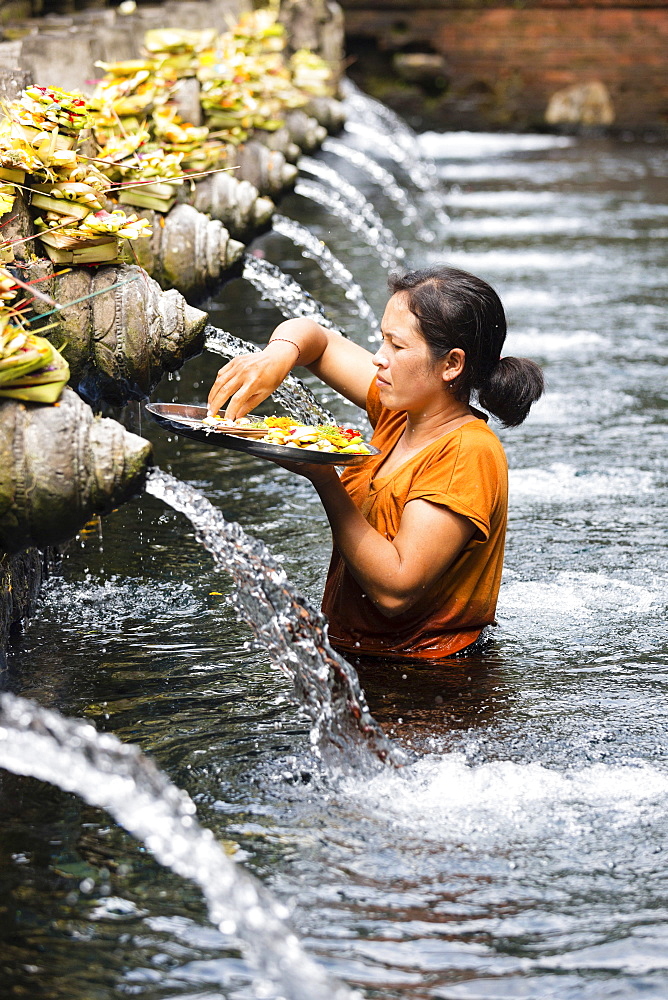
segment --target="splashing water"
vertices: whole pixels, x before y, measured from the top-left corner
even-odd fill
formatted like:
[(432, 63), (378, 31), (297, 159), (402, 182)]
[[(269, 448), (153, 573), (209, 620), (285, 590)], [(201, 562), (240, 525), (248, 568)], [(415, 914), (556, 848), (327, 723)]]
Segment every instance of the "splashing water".
[(313, 1000), (315, 996), (331, 1000), (360, 1000), (359, 996), (329, 977), (303, 950), (297, 938), (286, 924), (287, 911), (262, 885), (226, 856), (210, 830), (200, 827), (195, 818), (196, 807), (186, 792), (176, 787), (135, 745), (124, 744), (111, 734), (99, 734), (89, 722), (70, 719), (7, 693), (0, 695), (0, 766), (14, 773), (38, 778), (82, 797), (87, 803), (105, 809), (119, 824), (144, 843), (160, 863), (199, 885), (206, 901), (210, 918), (224, 935), (236, 938), (263, 978), (280, 985), (281, 995), (294, 1000)]
[[(337, 420), (326, 408), (322, 407), (308, 387), (298, 378), (290, 373), (271, 396), (292, 416), (305, 424), (336, 424)], [(204, 329), (205, 349), (222, 356), (229, 360), (244, 354), (261, 352), (261, 348), (254, 344), (240, 339), (225, 331), (209, 325)]]
[(400, 767), (409, 761), (406, 754), (387, 739), (369, 712), (355, 669), (333, 650), (328, 641), (326, 619), (292, 588), (283, 569), (262, 542), (247, 535), (238, 523), (226, 521), (220, 511), (196, 489), (155, 468), (147, 477), (146, 491), (185, 515), (194, 527), (198, 539), (212, 556), (216, 565), (231, 574), (237, 587), (230, 601), (254, 633), (257, 643), (266, 649), (273, 665), (291, 681), (302, 713), (311, 723), (311, 744), (320, 757), (335, 749), (346, 751), (344, 762), (369, 767), (378, 759)]
[(249, 254), (244, 256), (243, 278), (251, 283), (259, 292), (263, 300), (269, 301), (279, 309), (285, 318), (316, 318), (321, 325), (329, 329), (335, 330), (334, 324), (326, 315), (323, 305), (306, 291), (292, 278), (275, 265), (267, 261)]
[(427, 155), (417, 133), (393, 111), (361, 91), (349, 80), (345, 80), (342, 87), (348, 119), (344, 126), (346, 132), (359, 138), (374, 150), (380, 151), (400, 166), (417, 189), (422, 192), (423, 199), (441, 225), (447, 226), (450, 220), (443, 206), (443, 195), (440, 190), (439, 176), (435, 161)]
[(419, 190), (428, 190), (432, 182), (424, 178), (421, 171), (411, 172), (414, 165), (414, 151), (413, 156), (396, 141), (379, 129), (364, 123), (352, 120), (347, 120), (344, 125), (344, 132), (361, 139), (373, 149), (380, 149), (383, 155), (388, 157), (405, 171), (414, 185)]
[[(391, 135), (394, 142), (414, 158), (416, 154), (417, 133), (410, 127), (406, 121), (384, 104), (362, 91), (350, 78), (344, 77), (341, 82), (340, 87), (344, 100), (347, 117), (361, 123), (374, 123), (381, 132)], [(435, 165), (432, 171), (432, 161), (428, 161), (422, 156), (422, 161), (428, 173), (435, 174)]]
[(371, 122), (383, 138), (383, 149), (388, 138), (396, 146), (403, 151), (402, 164), (408, 171), (412, 181), (420, 190), (427, 192), (435, 190), (438, 183), (438, 170), (434, 159), (426, 154), (418, 135), (406, 121), (388, 107), (363, 92), (351, 80), (345, 80), (342, 89), (345, 96), (345, 107), (352, 124), (367, 125)]
[(419, 141), (416, 135), (414, 149), (410, 153), (392, 139), (391, 134), (371, 127), (366, 124), (348, 120), (344, 126), (345, 132), (360, 139), (373, 150), (381, 150), (382, 154), (393, 160), (405, 173), (412, 183), (421, 193), (423, 201), (433, 213), (438, 223), (447, 227), (450, 222), (450, 217), (443, 207), (444, 197), (439, 190), (438, 178), (432, 177), (430, 172), (425, 170), (423, 165), (416, 157), (416, 149), (419, 149)]
[[(297, 195), (308, 199), (329, 210), (348, 226), (351, 231), (359, 233), (366, 243), (376, 251), (382, 266), (389, 269), (395, 267), (398, 262), (397, 249), (394, 245), (385, 243), (383, 236), (377, 227), (371, 225), (359, 215), (337, 191), (317, 182), (300, 179), (296, 184), (294, 190)], [(403, 259), (403, 251), (399, 248), (400, 252), (399, 256)]]
[(285, 237), (302, 248), (302, 255), (317, 262), (324, 274), (335, 284), (344, 289), (345, 296), (354, 306), (358, 315), (368, 323), (374, 336), (380, 333), (380, 325), (360, 286), (355, 282), (352, 274), (345, 266), (329, 249), (326, 244), (319, 239), (304, 225), (284, 216), (276, 214), (272, 217), (272, 228), (275, 233)]
[[(335, 138), (328, 137), (321, 147), (323, 151), (334, 154), (363, 172), (382, 188), (383, 195), (389, 199), (402, 213), (402, 221), (404, 225), (411, 225), (419, 222), (417, 207), (409, 197), (407, 192), (397, 181), (391, 172), (387, 170), (369, 155)], [(433, 242), (436, 238), (434, 232), (426, 227), (420, 225), (417, 232), (418, 238), (426, 242)]]
[(332, 168), (322, 162), (309, 157), (303, 156), (299, 160), (300, 172), (309, 174), (329, 186), (343, 198), (353, 211), (371, 227), (377, 230), (385, 244), (393, 249), (396, 259), (403, 259), (405, 254), (392, 231), (384, 226), (383, 220), (366, 197)]

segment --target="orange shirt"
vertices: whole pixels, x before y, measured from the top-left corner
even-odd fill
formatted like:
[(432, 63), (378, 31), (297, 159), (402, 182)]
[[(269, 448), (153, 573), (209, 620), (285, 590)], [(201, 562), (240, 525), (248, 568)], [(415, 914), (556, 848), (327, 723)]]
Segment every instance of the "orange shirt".
[(471, 520), (476, 529), (474, 535), (447, 570), (408, 612), (392, 618), (385, 617), (368, 599), (334, 547), (326, 584), (322, 607), (329, 620), (329, 636), (334, 645), (349, 653), (436, 659), (453, 654), (475, 641), (484, 626), (493, 623), (501, 579), (507, 515), (507, 462), (501, 443), (482, 418), (446, 433), (386, 477), (375, 479), (375, 472), (400, 438), (406, 422), (406, 412), (388, 410), (381, 405), (375, 379), (367, 395), (367, 410), (374, 432), (371, 442), (384, 454), (343, 472), (341, 482), (368, 522), (382, 535), (392, 540), (398, 532), (405, 504), (414, 499), (422, 499), (441, 505)]

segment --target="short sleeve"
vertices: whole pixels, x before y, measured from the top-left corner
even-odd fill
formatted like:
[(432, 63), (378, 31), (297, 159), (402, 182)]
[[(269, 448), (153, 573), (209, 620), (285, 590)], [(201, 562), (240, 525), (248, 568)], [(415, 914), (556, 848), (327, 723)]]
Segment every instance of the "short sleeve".
[(371, 426), (375, 429), (381, 414), (382, 406), (380, 399), (380, 390), (376, 383), (375, 374), (368, 390), (366, 400), (366, 410)]
[(423, 499), (444, 507), (470, 520), (476, 528), (474, 541), (483, 542), (489, 539), (492, 515), (500, 493), (500, 469), (493, 450), (483, 436), (477, 435), (460, 434), (455, 450), (451, 446), (439, 459), (422, 468), (414, 478), (406, 500)]

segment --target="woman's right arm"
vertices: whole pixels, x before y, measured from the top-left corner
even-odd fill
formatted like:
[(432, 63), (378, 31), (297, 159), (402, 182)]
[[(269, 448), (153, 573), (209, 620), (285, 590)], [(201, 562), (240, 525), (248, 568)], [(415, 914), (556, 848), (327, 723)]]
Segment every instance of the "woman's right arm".
[(361, 408), (365, 407), (367, 392), (375, 371), (370, 352), (322, 326), (314, 320), (299, 318), (285, 321), (274, 330), (268, 343), (262, 352), (246, 355), (233, 359), (220, 370), (209, 394), (208, 403), (208, 414), (216, 414), (227, 401), (224, 417), (237, 420), (258, 405), (273, 392), (296, 365), (307, 367), (323, 381)]

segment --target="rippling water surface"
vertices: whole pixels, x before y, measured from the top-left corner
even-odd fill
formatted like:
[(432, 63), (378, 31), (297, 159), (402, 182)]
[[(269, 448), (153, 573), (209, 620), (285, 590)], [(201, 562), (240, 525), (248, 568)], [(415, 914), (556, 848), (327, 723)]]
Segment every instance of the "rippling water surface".
[[(501, 432), (511, 465), (511, 517), (498, 629), (486, 657), (436, 672), (358, 665), (372, 709), (389, 734), (420, 753), (405, 771), (363, 777), (318, 766), (286, 687), (224, 600), (231, 582), (215, 570), (183, 518), (147, 496), (84, 530), (44, 592), (38, 612), (10, 655), (4, 687), (138, 743), (196, 801), (201, 820), (292, 909), (293, 924), (314, 956), (369, 998), (388, 1000), (590, 1000), (668, 997), (668, 822), (666, 572), (666, 297), (668, 152), (662, 146), (537, 136), (430, 134), (422, 140), (439, 165), (450, 225), (423, 247), (369, 179), (345, 169), (396, 232), (413, 266), (443, 258), (491, 280), (507, 305), (511, 330), (506, 353), (528, 353), (544, 366), (549, 390), (522, 428)], [(0, 971), (5, 997), (250, 999), (246, 965), (209, 924), (197, 889), (159, 866), (103, 813), (45, 784), (4, 774), (0, 788)], [(192, 484), (283, 558), (288, 577), (317, 602), (329, 554), (329, 534), (309, 483), (256, 459), (167, 437), (136, 410), (131, 421), (154, 440), (158, 465)], [(385, 272), (369, 248), (323, 210), (296, 195), (283, 201), (280, 212), (310, 226), (349, 267), (375, 311), (383, 311)], [(335, 323), (366, 344), (369, 331), (337, 288), (276, 233), (253, 246), (323, 301)], [(238, 280), (211, 302), (213, 323), (260, 343), (281, 316)], [(202, 401), (219, 363), (210, 354), (195, 360), (154, 393), (159, 400)], [(320, 398), (344, 420), (360, 420), (354, 408), (321, 391)], [(322, 156), (339, 170), (342, 157)]]

